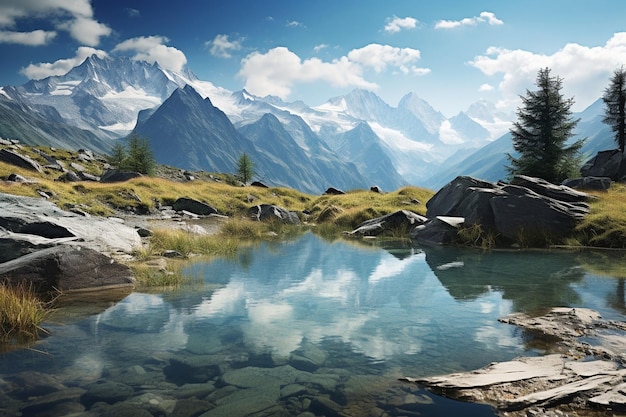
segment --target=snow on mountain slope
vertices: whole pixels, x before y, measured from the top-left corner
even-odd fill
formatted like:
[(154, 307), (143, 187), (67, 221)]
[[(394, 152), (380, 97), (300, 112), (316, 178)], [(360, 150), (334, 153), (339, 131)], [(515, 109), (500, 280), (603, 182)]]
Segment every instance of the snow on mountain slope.
[[(474, 149), (495, 138), (510, 125), (491, 103), (481, 102), (471, 106), (467, 112), (448, 119), (413, 92), (404, 96), (394, 108), (372, 92), (358, 89), (343, 96), (336, 97), (317, 107), (311, 107), (302, 102), (285, 102), (276, 96), (257, 97), (245, 91), (232, 92), (207, 81), (200, 80), (190, 72), (173, 73), (154, 64), (129, 59), (92, 56), (63, 76), (31, 81), (8, 92), (2, 89), (0, 95), (9, 97), (14, 94), (34, 106), (47, 106), (54, 109), (65, 123), (94, 133), (102, 139), (118, 138), (127, 135), (137, 124), (140, 111), (149, 109), (156, 110), (177, 89), (189, 85), (203, 98), (209, 98), (212, 104), (224, 112), (237, 128), (259, 120), (267, 113), (273, 114), (307, 155), (331, 160), (342, 136), (365, 121), (375, 134), (366, 136), (366, 140), (375, 141), (377, 149), (382, 149), (392, 161), (397, 171), (410, 182), (417, 183), (452, 155), (462, 149)], [(359, 155), (347, 155), (348, 160)]]

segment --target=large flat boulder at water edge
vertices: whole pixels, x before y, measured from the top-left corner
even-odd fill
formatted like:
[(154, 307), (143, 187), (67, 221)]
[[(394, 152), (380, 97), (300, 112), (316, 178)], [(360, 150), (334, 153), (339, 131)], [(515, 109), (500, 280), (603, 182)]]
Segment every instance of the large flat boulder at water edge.
[(622, 181), (626, 180), (626, 155), (618, 149), (613, 150), (599, 151), (594, 157), (584, 164), (581, 170), (581, 175), (584, 177), (608, 177), (615, 181)]
[[(512, 241), (518, 241), (521, 236), (542, 236), (547, 240), (560, 238), (570, 232), (581, 218), (590, 210), (586, 201), (590, 195), (565, 186), (552, 184), (541, 179), (525, 176), (515, 176), (510, 184), (501, 182), (491, 183), (469, 177), (461, 176), (456, 178), (436, 193), (427, 203), (427, 218), (434, 219), (440, 216), (464, 218), (463, 225), (467, 227), (477, 225), (484, 232)], [(434, 222), (427, 227), (415, 228), (411, 237), (433, 243), (448, 244), (450, 230), (440, 230), (443, 225)], [(437, 235), (445, 240), (437, 242)]]
[(464, 224), (465, 219), (462, 217), (438, 216), (428, 220), (424, 223), (413, 228), (409, 233), (409, 237), (421, 245), (433, 246), (440, 245), (444, 245), (452, 243), (456, 236), (460, 226)]
[(356, 235), (362, 235), (373, 236), (382, 234), (386, 232), (392, 232), (400, 230), (410, 230), (411, 228), (426, 222), (427, 218), (413, 212), (406, 210), (401, 210), (373, 219), (363, 222), (354, 230), (349, 234)]
[(31, 283), (36, 290), (42, 292), (48, 292), (58, 290), (62, 292), (81, 290), (105, 289), (119, 287), (133, 286), (135, 282), (132, 272), (128, 266), (116, 262), (111, 258), (94, 250), (78, 246), (61, 245), (40, 250), (13, 260), (0, 264), (0, 281), (15, 284), (22, 282)]
[(534, 336), (542, 334), (558, 341), (560, 353), (536, 357), (522, 357), (509, 361), (491, 364), (478, 370), (420, 378), (401, 378), (407, 381), (417, 383), (440, 395), (461, 400), (490, 404), (511, 417), (550, 415), (566, 415), (563, 410), (573, 411), (572, 415), (584, 415), (589, 410), (614, 412), (626, 410), (626, 370), (623, 366), (626, 350), (626, 325), (622, 322), (605, 320), (595, 311), (583, 308), (555, 308), (543, 316), (535, 317), (518, 312), (499, 320), (505, 323), (515, 324)]
[(493, 183), (466, 176), (458, 176), (453, 180), (442, 188), (426, 203), (427, 211), (427, 217), (432, 218), (438, 216), (459, 216), (464, 217), (461, 213), (467, 211), (463, 206), (463, 202), (468, 195), (475, 189), (493, 189), (497, 186)]
[(113, 219), (94, 217), (86, 217), (75, 213), (62, 210), (54, 204), (44, 199), (18, 196), (0, 193), (0, 227), (12, 233), (34, 235), (50, 239), (64, 238), (68, 239), (64, 243), (69, 244), (73, 241), (78, 242), (82, 246), (106, 253), (122, 252), (129, 253), (141, 246), (141, 239), (136, 230), (133, 228)]
[(491, 198), (490, 203), (493, 211), (496, 230), (504, 237), (516, 241), (522, 237), (535, 239), (547, 237), (560, 238), (573, 230), (576, 225), (589, 210), (588, 206), (561, 201), (540, 195), (526, 188), (514, 186), (506, 186), (502, 188), (507, 194)]
[(277, 221), (286, 224), (291, 224), (296, 225), (301, 223), (297, 213), (290, 211), (278, 206), (266, 204), (262, 204), (251, 207), (248, 211), (248, 215), (252, 218), (258, 221)]

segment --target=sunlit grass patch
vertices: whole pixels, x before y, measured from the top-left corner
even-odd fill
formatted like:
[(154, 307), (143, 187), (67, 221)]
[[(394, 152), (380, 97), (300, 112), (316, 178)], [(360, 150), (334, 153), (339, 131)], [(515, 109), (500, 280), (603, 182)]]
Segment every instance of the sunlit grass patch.
[(46, 303), (40, 299), (30, 285), (23, 283), (12, 285), (3, 282), (0, 286), (0, 343), (4, 344), (21, 343), (36, 340), (38, 336), (43, 330), (40, 326), (46, 317), (49, 311), (46, 307)]
[(591, 212), (587, 214), (574, 231), (573, 238), (583, 246), (590, 246), (614, 248), (626, 248), (626, 184), (622, 184), (614, 183), (607, 192), (594, 192), (596, 199), (590, 202)]

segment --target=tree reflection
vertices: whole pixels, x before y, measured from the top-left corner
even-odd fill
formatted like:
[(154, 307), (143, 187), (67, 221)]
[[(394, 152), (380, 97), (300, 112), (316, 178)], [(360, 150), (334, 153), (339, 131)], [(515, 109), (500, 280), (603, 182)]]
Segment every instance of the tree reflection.
[(625, 291), (626, 269), (626, 252), (622, 251), (608, 251), (585, 251), (578, 254), (577, 259), (586, 270), (594, 274), (611, 278), (616, 278), (616, 292), (607, 294), (607, 303), (613, 308), (626, 315), (626, 296)]
[(585, 274), (584, 269), (578, 266), (575, 255), (564, 252), (510, 251), (498, 251), (485, 253), (474, 250), (455, 248), (422, 248), (426, 255), (426, 261), (441, 283), (456, 300), (468, 300), (475, 299), (493, 289), (502, 291), (503, 298), (511, 300), (515, 311), (539, 314), (551, 307), (573, 305), (581, 300), (570, 284), (582, 280)]

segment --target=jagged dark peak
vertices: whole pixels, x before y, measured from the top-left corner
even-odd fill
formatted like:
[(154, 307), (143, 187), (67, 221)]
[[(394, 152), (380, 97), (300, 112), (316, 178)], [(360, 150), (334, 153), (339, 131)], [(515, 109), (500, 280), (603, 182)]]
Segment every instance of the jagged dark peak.
[[(174, 90), (170, 96), (167, 101), (173, 100), (177, 100), (182, 101), (188, 103), (203, 103), (204, 99), (191, 85), (187, 84), (182, 87), (179, 87)], [(210, 101), (207, 96), (208, 103), (210, 103)]]

